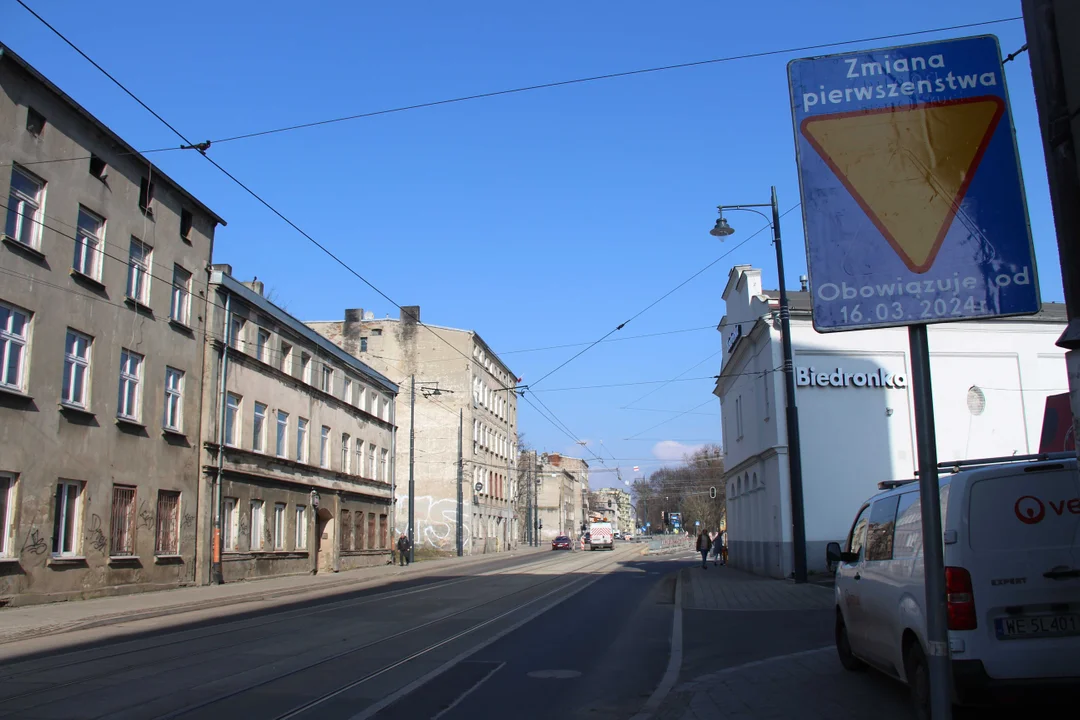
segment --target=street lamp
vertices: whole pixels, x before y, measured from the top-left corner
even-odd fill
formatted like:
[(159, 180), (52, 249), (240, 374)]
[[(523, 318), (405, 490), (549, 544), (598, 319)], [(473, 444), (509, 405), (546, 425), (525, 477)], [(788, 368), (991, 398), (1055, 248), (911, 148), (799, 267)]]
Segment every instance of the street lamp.
[[(733, 234), (734, 230), (723, 216), (723, 210), (743, 210), (757, 213), (769, 221), (773, 231), (778, 274), (781, 330), (784, 362), (788, 454), (792, 511), (794, 578), (796, 583), (805, 583), (807, 579), (806, 545), (800, 437), (795, 392), (795, 379), (790, 328), (790, 308), (785, 284), (780, 225), (780, 218), (775, 185), (771, 189), (771, 204), (718, 205), (720, 216), (710, 234), (721, 239)], [(771, 220), (763, 213), (754, 208), (770, 207), (772, 212)]]

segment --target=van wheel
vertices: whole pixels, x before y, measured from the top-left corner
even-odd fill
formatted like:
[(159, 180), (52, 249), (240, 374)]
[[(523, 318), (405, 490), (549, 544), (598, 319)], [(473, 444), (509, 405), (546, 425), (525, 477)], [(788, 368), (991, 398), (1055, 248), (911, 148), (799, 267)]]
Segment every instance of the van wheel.
[(846, 670), (853, 671), (861, 671), (866, 668), (866, 664), (853, 655), (851, 649), (845, 624), (841, 613), (838, 610), (836, 614), (835, 635), (835, 642), (839, 658), (842, 665)]
[(920, 720), (930, 720), (930, 688), (928, 664), (920, 645), (916, 641), (911, 643), (904, 656), (905, 669), (915, 715)]

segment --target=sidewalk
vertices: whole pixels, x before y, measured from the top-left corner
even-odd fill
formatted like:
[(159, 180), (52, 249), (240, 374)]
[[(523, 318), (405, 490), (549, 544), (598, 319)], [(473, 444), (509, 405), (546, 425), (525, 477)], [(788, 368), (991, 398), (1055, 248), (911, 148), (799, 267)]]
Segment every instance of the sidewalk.
[(830, 609), (834, 607), (834, 596), (832, 588), (810, 583), (797, 585), (793, 582), (755, 575), (727, 566), (714, 566), (710, 559), (707, 570), (701, 570), (700, 566), (682, 569), (683, 607), (687, 609), (714, 610), (815, 610)]
[(547, 547), (520, 546), (511, 552), (436, 559), (414, 563), (406, 567), (383, 565), (344, 572), (313, 575), (297, 575), (218, 585), (197, 586), (77, 601), (51, 603), (0, 609), (0, 644), (138, 620), (301, 595), (322, 595), (377, 586), (507, 558), (542, 552)]

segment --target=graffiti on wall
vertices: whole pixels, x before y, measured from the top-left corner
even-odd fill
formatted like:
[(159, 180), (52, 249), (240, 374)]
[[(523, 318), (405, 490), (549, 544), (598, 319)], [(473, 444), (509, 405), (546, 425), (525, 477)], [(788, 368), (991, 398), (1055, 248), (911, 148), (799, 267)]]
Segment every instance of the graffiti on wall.
[[(422, 542), (433, 547), (449, 550), (456, 548), (457, 502), (455, 498), (441, 498), (437, 499), (432, 496), (417, 496), (415, 501), (416, 529), (414, 536), (418, 542)], [(398, 517), (407, 519), (408, 505), (408, 497), (399, 497), (398, 502)], [(463, 525), (463, 538), (465, 543), (469, 543), (471, 539), (470, 529), (467, 523)], [(407, 527), (407, 520), (399, 524)]]

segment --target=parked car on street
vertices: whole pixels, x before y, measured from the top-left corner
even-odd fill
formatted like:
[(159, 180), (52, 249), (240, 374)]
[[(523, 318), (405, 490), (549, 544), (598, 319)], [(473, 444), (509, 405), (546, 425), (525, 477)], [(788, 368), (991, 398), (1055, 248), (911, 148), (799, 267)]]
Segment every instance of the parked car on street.
[[(1044, 699), (1056, 692), (1080, 693), (1080, 476), (1075, 456), (1071, 453), (965, 462), (944, 470), (940, 480), (949, 649), (952, 662), (953, 698), (959, 704), (977, 704), (1030, 689)], [(929, 717), (929, 688), (921, 509), (917, 481), (880, 482), (881, 491), (860, 507), (844, 544), (828, 543), (827, 558), (837, 564), (835, 590), (835, 642), (842, 665), (851, 671), (870, 665), (909, 684), (918, 717)]]
[(559, 549), (571, 550), (572, 546), (571, 539), (567, 536), (558, 536), (552, 540), (552, 550), (561, 550)]

